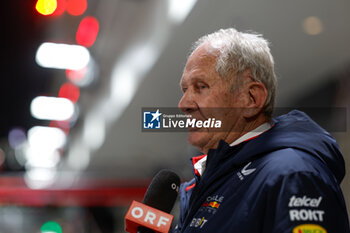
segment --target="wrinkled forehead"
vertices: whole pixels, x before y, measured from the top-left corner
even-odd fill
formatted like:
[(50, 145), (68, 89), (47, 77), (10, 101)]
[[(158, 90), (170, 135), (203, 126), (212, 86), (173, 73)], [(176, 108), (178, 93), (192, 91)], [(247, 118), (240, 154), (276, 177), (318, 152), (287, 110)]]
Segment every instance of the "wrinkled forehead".
[(187, 72), (204, 69), (204, 70), (208, 71), (209, 68), (214, 68), (215, 70), (217, 60), (220, 54), (218, 49), (214, 48), (208, 43), (204, 43), (196, 48), (191, 54), (188, 58), (184, 71), (184, 73)]

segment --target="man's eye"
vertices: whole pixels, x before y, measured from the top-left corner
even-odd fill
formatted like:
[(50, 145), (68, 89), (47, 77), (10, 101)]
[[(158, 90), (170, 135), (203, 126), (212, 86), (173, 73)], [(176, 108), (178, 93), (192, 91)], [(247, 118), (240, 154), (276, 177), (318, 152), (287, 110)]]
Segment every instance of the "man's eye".
[(186, 92), (188, 88), (182, 88), (182, 92), (185, 93)]
[(208, 88), (208, 86), (203, 84), (199, 85), (196, 87), (200, 90), (202, 90)]

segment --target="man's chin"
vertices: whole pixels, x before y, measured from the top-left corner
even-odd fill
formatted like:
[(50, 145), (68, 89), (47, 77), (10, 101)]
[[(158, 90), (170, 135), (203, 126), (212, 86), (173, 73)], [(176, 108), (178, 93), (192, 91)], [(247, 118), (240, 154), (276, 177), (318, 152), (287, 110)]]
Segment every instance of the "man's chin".
[(207, 144), (209, 140), (208, 135), (209, 137), (208, 133), (200, 131), (191, 131), (193, 132), (189, 132), (188, 139), (188, 143), (193, 146), (197, 148), (199, 151), (203, 152), (202, 148)]

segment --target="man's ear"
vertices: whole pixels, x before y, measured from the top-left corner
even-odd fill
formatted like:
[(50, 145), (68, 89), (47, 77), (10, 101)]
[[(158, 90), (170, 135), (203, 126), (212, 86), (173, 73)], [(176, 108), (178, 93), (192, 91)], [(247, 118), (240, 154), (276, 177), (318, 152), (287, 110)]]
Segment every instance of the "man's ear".
[(260, 82), (256, 81), (251, 81), (251, 82), (247, 84), (247, 90), (246, 88), (248, 100), (246, 103), (244, 114), (244, 117), (249, 118), (255, 117), (255, 116), (259, 115), (259, 114), (264, 106), (267, 99), (267, 90), (264, 84)]

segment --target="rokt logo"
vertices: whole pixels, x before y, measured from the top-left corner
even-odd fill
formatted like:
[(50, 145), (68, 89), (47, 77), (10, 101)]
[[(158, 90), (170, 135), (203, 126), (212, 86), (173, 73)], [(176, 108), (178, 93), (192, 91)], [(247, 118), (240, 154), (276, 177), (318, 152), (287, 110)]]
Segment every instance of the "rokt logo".
[(190, 224), (190, 227), (201, 228), (203, 227), (208, 220), (207, 220), (203, 217), (201, 218), (193, 218)]
[(156, 112), (147, 111), (143, 112), (143, 128), (146, 129), (160, 129), (161, 127), (161, 117), (162, 113), (159, 112), (159, 110), (158, 108)]

